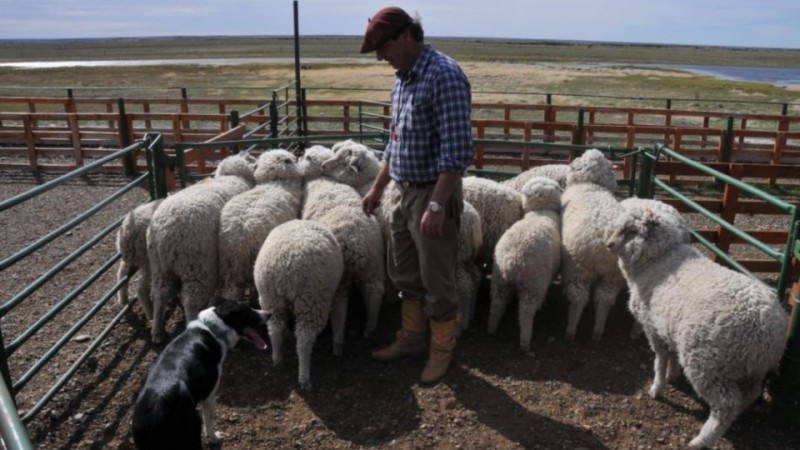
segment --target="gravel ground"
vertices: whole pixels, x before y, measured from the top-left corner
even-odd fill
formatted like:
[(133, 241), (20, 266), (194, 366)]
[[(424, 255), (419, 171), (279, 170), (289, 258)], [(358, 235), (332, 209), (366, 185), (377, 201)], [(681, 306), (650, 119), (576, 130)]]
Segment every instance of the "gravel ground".
[[(591, 310), (584, 316), (575, 343), (563, 341), (567, 309), (556, 284), (545, 306), (536, 317), (531, 353), (518, 351), (516, 315), (510, 308), (496, 336), (485, 333), (488, 302), (487, 290), (483, 288), (475, 325), (460, 340), (452, 369), (443, 382), (429, 388), (416, 383), (425, 359), (383, 364), (370, 360), (369, 350), (389, 342), (398, 325), (399, 303), (387, 303), (382, 310), (379, 333), (371, 343), (359, 337), (364, 310), (354, 301), (343, 356), (332, 356), (330, 330), (325, 330), (318, 340), (312, 362), (312, 392), (298, 391), (296, 358), (290, 350), (284, 367), (273, 368), (268, 353), (259, 352), (243, 341), (228, 357), (218, 399), (218, 428), (227, 436), (220, 449), (296, 448), (509, 449), (644, 449), (683, 448), (699, 430), (709, 411), (683, 378), (667, 388), (663, 399), (653, 400), (646, 395), (651, 379), (652, 354), (645, 340), (627, 338), (633, 322), (621, 298), (612, 312), (603, 341), (591, 342)], [(159, 349), (149, 344), (147, 325), (139, 305), (134, 305), (77, 373), (28, 424), (28, 431), (37, 449), (133, 449), (130, 436), (131, 406)], [(1, 214), (3, 259), (117, 190), (126, 181), (120, 176), (88, 176)], [(145, 191), (137, 188), (114, 205), (3, 272), (3, 303), (107, 225), (147, 197)], [(6, 345), (105, 263), (114, 252), (113, 233), (44, 285), (0, 321)], [(9, 360), (15, 381), (113, 286), (115, 267), (63, 309), (60, 315), (16, 351)], [(724, 450), (800, 448), (800, 434), (770, 426), (770, 402), (765, 399), (746, 411), (715, 447)], [(58, 380), (121, 307), (112, 299), (16, 397), (21, 411), (27, 411)], [(0, 198), (5, 199), (35, 186), (40, 180), (26, 174), (0, 172)], [(172, 310), (168, 329), (173, 335), (183, 327), (179, 310)]]

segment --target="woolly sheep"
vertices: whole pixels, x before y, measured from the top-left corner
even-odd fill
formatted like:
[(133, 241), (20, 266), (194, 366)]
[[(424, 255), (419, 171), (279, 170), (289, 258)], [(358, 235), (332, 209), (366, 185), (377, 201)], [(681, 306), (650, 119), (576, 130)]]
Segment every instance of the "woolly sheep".
[(531, 168), (507, 180), (500, 183), (521, 192), (527, 182), (534, 177), (541, 176), (549, 178), (559, 183), (562, 188), (566, 186), (566, 178), (569, 168), (569, 164), (549, 164)]
[(288, 151), (280, 149), (266, 151), (260, 155), (256, 163), (255, 178), (257, 185), (251, 189), (235, 196), (226, 203), (221, 212), (218, 247), (219, 261), (219, 272), (221, 287), (220, 296), (227, 299), (242, 301), (246, 287), (252, 284), (253, 276), (253, 266), (260, 248), (270, 231), (280, 224), (290, 220), (299, 218), (302, 193), (302, 176), (295, 156)]
[(224, 204), (234, 196), (253, 187), (255, 182), (252, 165), (246, 156), (238, 154), (227, 157), (221, 161), (211, 182), (195, 184), (166, 198), (156, 210), (147, 231), (147, 251), (151, 269), (152, 280), (153, 320), (151, 334), (153, 343), (163, 343), (166, 337), (164, 326), (166, 307), (170, 300), (175, 297), (180, 288), (183, 308), (187, 322), (196, 318), (198, 313), (209, 305), (216, 291), (218, 276), (218, 239), (220, 214)]
[(510, 300), (516, 294), (518, 298), (518, 320), (520, 331), (520, 348), (524, 351), (529, 351), (533, 324), (536, 312), (541, 308), (546, 298), (548, 288), (558, 270), (560, 262), (560, 213), (562, 188), (556, 181), (543, 177), (532, 177), (522, 189), (525, 216), (506, 231), (498, 242), (495, 251), (491, 289), (491, 304), (488, 325), (488, 332), (494, 335)]
[(503, 233), (516, 222), (521, 219), (523, 215), (521, 194), (515, 190), (490, 179), (470, 176), (463, 178), (463, 186), (464, 200), (472, 205), (478, 212), (481, 218), (481, 224), (483, 235), (483, 241), (480, 256), (481, 262), (490, 266), (496, 245)]
[(565, 338), (573, 341), (581, 314), (591, 297), (595, 305), (595, 319), (592, 338), (596, 340), (602, 338), (608, 313), (626, 284), (616, 263), (616, 257), (610, 253), (604, 244), (604, 235), (607, 228), (618, 216), (622, 210), (612, 191), (607, 188), (615, 183), (611, 164), (599, 150), (591, 149), (570, 163), (566, 189), (562, 195), (562, 282), (570, 306)]
[(679, 373), (679, 363), (694, 390), (710, 406), (710, 415), (698, 434), (688, 445), (693, 448), (711, 447), (746, 407), (761, 395), (763, 382), (768, 372), (778, 364), (784, 348), (787, 316), (772, 290), (760, 281), (714, 263), (685, 241), (685, 231), (674, 216), (658, 209), (632, 207), (613, 224), (606, 242), (609, 249), (619, 256), (619, 265), (631, 291), (629, 309), (642, 326), (655, 356), (654, 381), (648, 393), (654, 398), (660, 395), (665, 384)]
[[(327, 324), (334, 302), (342, 302), (343, 291), (339, 288), (344, 268), (343, 256), (335, 237), (324, 225), (308, 220), (292, 220), (278, 226), (269, 234), (259, 252), (255, 263), (254, 276), (261, 309), (272, 315), (267, 323), (272, 349), (273, 365), (280, 365), (283, 360), (283, 342), (290, 314), (294, 317), (294, 330), (299, 367), (298, 380), (302, 389), (311, 390), (310, 369), (312, 350), (317, 337)], [(332, 321), (345, 319), (331, 316)]]
[(304, 180), (307, 181), (318, 178), (326, 173), (322, 169), (323, 163), (334, 155), (331, 149), (320, 145), (314, 145), (304, 150), (304, 154), (300, 157), (298, 162), (300, 166), (302, 175)]
[[(126, 277), (132, 277), (137, 271), (141, 271), (141, 277), (137, 286), (137, 298), (145, 313), (148, 320), (152, 319), (152, 304), (150, 296), (150, 285), (151, 281), (150, 268), (147, 253), (146, 232), (155, 211), (163, 200), (159, 199), (145, 203), (136, 207), (126, 215), (118, 231), (116, 244), (121, 256), (121, 262), (118, 271), (118, 281)], [(121, 306), (128, 304), (128, 280), (120, 288), (118, 295), (118, 300)]]
[(480, 285), (483, 276), (478, 261), (483, 241), (481, 218), (477, 210), (468, 202), (464, 201), (460, 219), (460, 225), (458, 237), (458, 250), (455, 268), (455, 275), (457, 294), (459, 303), (460, 319), (458, 331), (459, 335), (468, 328), (473, 319)]
[[(385, 265), (385, 257), (384, 242), (380, 226), (374, 218), (365, 216), (361, 209), (361, 198), (353, 188), (326, 177), (321, 177), (307, 182), (301, 215), (303, 219), (315, 221), (325, 225), (334, 235), (341, 249), (344, 260), (345, 272), (342, 282), (345, 290), (351, 284), (359, 289), (367, 308), (367, 321), (364, 331), (365, 336), (369, 336), (376, 330), (380, 306), (384, 295)], [(334, 353), (338, 355), (342, 352), (347, 301), (342, 304), (337, 304), (333, 307), (345, 311), (338, 316), (343, 321), (332, 323), (334, 342)]]
[(331, 149), (335, 155), (323, 162), (321, 167), (323, 171), (335, 179), (356, 189), (362, 197), (367, 193), (380, 170), (380, 161), (369, 147), (351, 140), (347, 140), (334, 144)]

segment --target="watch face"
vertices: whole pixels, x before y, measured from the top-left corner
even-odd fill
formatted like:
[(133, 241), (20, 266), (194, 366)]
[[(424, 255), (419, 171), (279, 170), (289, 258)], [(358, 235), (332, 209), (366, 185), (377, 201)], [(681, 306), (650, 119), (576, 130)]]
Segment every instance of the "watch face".
[(429, 204), (428, 208), (433, 212), (438, 212), (442, 210), (442, 206), (437, 202), (433, 201), (432, 200)]

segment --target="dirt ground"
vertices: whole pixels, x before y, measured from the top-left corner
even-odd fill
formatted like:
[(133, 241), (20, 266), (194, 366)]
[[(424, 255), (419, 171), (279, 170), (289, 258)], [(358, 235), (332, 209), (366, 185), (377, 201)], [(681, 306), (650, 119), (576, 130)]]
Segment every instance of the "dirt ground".
[[(632, 320), (621, 297), (611, 314), (603, 341), (591, 341), (592, 310), (585, 312), (575, 343), (563, 340), (567, 307), (555, 284), (548, 301), (536, 317), (531, 353), (519, 351), (515, 308), (510, 308), (496, 336), (485, 332), (489, 296), (484, 285), (475, 323), (458, 344), (452, 369), (443, 381), (431, 388), (417, 383), (425, 359), (380, 363), (370, 359), (369, 351), (390, 341), (399, 323), (399, 303), (389, 301), (382, 309), (378, 335), (370, 343), (362, 338), (363, 310), (357, 301), (352, 304), (343, 357), (332, 356), (330, 330), (325, 330), (317, 341), (312, 361), (313, 391), (303, 392), (298, 389), (296, 356), (290, 339), (284, 367), (273, 368), (269, 355), (242, 341), (227, 359), (218, 398), (218, 429), (227, 435), (222, 445), (207, 448), (238, 449), (303, 448), (500, 449), (638, 449), (685, 448), (707, 417), (708, 411), (683, 378), (667, 388), (663, 399), (653, 400), (647, 394), (652, 372), (652, 354), (644, 338), (628, 339)], [(130, 428), (132, 404), (160, 348), (151, 345), (142, 309), (136, 303), (52, 400), (26, 425), (31, 439), (39, 449), (133, 449)], [(3, 259), (117, 190), (126, 181), (117, 175), (75, 179), (62, 188), (0, 214)], [(147, 197), (139, 187), (105, 210), (44, 247), (42, 251), (3, 271), (2, 282), (3, 304), (93, 235)], [(113, 232), (0, 320), (6, 346), (97, 269), (114, 253)], [(114, 285), (115, 266), (78, 297), (54, 320), (10, 357), (12, 377), (15, 381)], [(113, 299), (66, 343), (60, 354), (23, 388), (16, 398), (22, 412), (29, 411), (92, 342), (121, 307)], [(770, 402), (766, 399), (747, 410), (715, 447), (723, 450), (800, 449), (800, 434), (770, 425)], [(7, 199), (41, 182), (28, 174), (0, 173), (0, 199)], [(172, 309), (169, 331), (174, 335), (183, 327), (180, 310)]]

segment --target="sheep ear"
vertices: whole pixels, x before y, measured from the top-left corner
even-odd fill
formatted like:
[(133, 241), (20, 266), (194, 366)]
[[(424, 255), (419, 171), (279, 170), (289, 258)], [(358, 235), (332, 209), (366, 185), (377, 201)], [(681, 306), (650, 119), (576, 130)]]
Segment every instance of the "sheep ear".
[(644, 230), (644, 236), (649, 237), (653, 234), (660, 224), (660, 217), (654, 213), (649, 207), (645, 211), (643, 218), (642, 223)]

